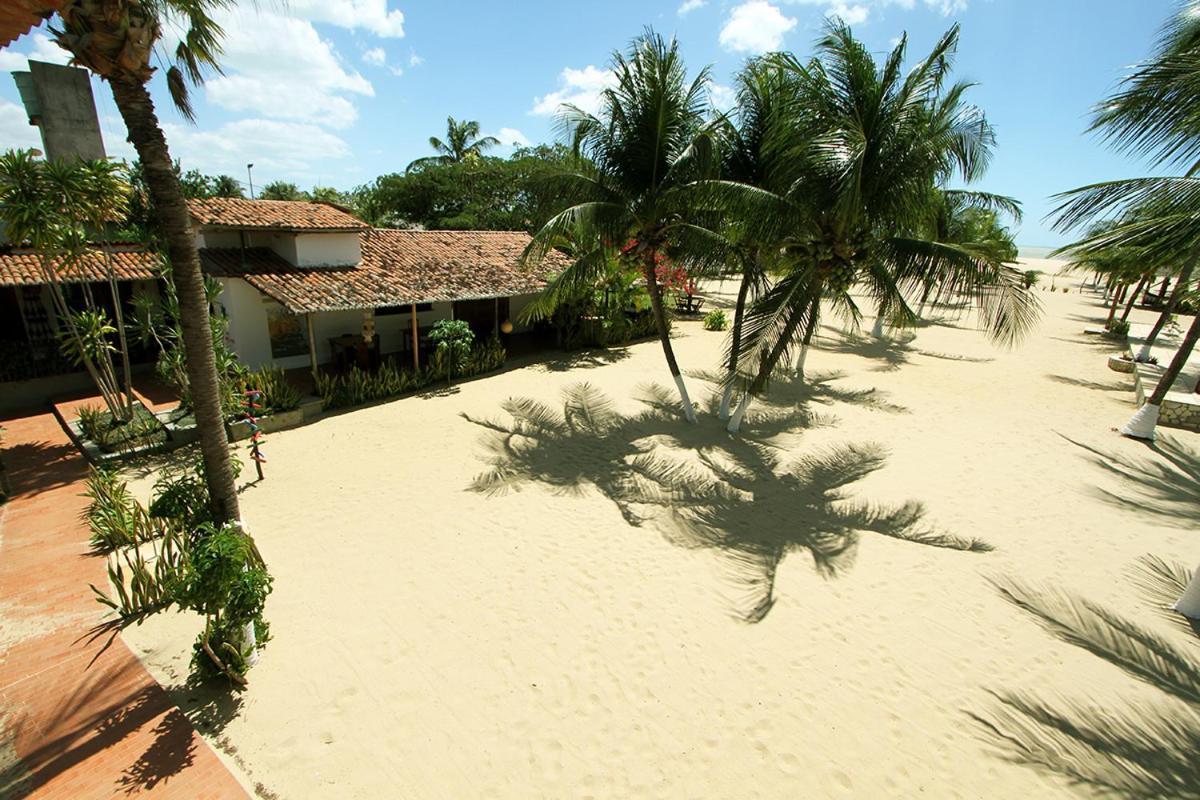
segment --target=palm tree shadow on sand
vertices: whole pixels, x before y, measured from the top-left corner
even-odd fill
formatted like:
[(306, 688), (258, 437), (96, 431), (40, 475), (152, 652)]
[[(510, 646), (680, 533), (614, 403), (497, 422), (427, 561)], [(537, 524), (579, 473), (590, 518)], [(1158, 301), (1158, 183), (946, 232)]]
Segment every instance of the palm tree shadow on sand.
[(1156, 442), (1147, 446), (1147, 450), (1156, 456), (1138, 459), (1116, 452), (1106, 452), (1061, 435), (1063, 439), (1083, 450), (1093, 465), (1115, 477), (1135, 491), (1120, 494), (1094, 486), (1093, 493), (1105, 501), (1120, 508), (1152, 516), (1165, 523), (1184, 528), (1193, 528), (1200, 517), (1200, 454), (1174, 438), (1160, 432)]
[(718, 552), (734, 592), (733, 615), (749, 623), (763, 620), (776, 602), (775, 579), (780, 562), (792, 551), (808, 550), (820, 575), (831, 578), (852, 565), (861, 533), (873, 533), (929, 546), (980, 552), (992, 549), (986, 543), (941, 533), (923, 524), (924, 508), (914, 501), (890, 507), (851, 499), (849, 487), (884, 466), (886, 453), (876, 445), (844, 445), (786, 460), (781, 450), (768, 443), (772, 436), (812, 424), (812, 416), (797, 410), (760, 415), (756, 429), (761, 439), (730, 436), (711, 419), (692, 426), (681, 420), (666, 388), (647, 386), (641, 399), (645, 410), (628, 416), (617, 413), (610, 398), (587, 383), (566, 388), (561, 411), (537, 400), (511, 398), (502, 405), (510, 420), (466, 419), (487, 429), (483, 442), (491, 468), (473, 481), (471, 490), (492, 494), (520, 490), (525, 484), (539, 484), (569, 495), (595, 489), (612, 502), (631, 525), (654, 524), (671, 544), (689, 549), (710, 549)]
[(971, 363), (990, 363), (994, 358), (969, 356), (922, 349), (913, 345), (918, 336), (910, 331), (896, 331), (883, 338), (825, 328), (834, 335), (823, 335), (820, 341), (820, 350), (859, 357), (879, 363), (871, 370), (877, 372), (890, 372), (899, 370), (903, 366), (913, 363), (913, 356), (922, 356), (930, 358)]
[(984, 713), (966, 712), (984, 739), (1006, 759), (1067, 780), (1100, 793), (1123, 798), (1200, 798), (1200, 763), (1195, 756), (1200, 744), (1200, 638), (1186, 619), (1168, 608), (1185, 588), (1191, 574), (1183, 567), (1148, 555), (1139, 560), (1134, 577), (1151, 606), (1174, 622), (1179, 643), (1089, 600), (1050, 589), (1036, 589), (1012, 580), (995, 582), (1003, 597), (1034, 618), (1051, 635), (1101, 658), (1161, 695), (1159, 703), (1129, 702), (1115, 709), (1113, 704), (1064, 699), (1054, 705), (1022, 692), (992, 692), (997, 704)]
[[(791, 408), (810, 415), (814, 419), (827, 424), (835, 418), (814, 413), (812, 406), (830, 406), (835, 403), (843, 403), (888, 413), (907, 413), (909, 408), (890, 401), (886, 392), (877, 388), (853, 389), (838, 386), (837, 382), (847, 377), (847, 373), (841, 371), (809, 372), (803, 376), (787, 375), (773, 377), (770, 382), (769, 391), (756, 401), (770, 408), (781, 409)], [(688, 376), (713, 385), (716, 389), (707, 399), (704, 410), (713, 417), (718, 414), (720, 399), (720, 387), (725, 378), (723, 373), (712, 370), (690, 370)]]

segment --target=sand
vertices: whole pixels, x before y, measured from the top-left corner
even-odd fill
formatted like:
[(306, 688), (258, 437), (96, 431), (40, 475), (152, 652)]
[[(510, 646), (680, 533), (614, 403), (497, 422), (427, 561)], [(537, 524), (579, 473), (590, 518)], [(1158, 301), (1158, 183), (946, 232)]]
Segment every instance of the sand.
[[(921, 328), (907, 344), (855, 343), (830, 319), (807, 363), (825, 387), (808, 407), (826, 424), (787, 429), (770, 439), (783, 463), (873, 442), (887, 447), (881, 467), (843, 489), (850, 500), (893, 505), (919, 500), (932, 529), (992, 544), (987, 554), (938, 549), (865, 532), (826, 576), (803, 548), (787, 553), (774, 575), (774, 606), (756, 623), (745, 620), (758, 588), (739, 581), (747, 566), (683, 530), (658, 508), (615, 503), (613, 459), (630, 450), (617, 436), (562, 435), (518, 465), (507, 493), (476, 492), (473, 481), (494, 466), (488, 429), (462, 416), (511, 423), (500, 404), (507, 398), (533, 398), (561, 412), (561, 391), (586, 381), (629, 416), (647, 409), (635, 399), (646, 383), (670, 384), (657, 342), (642, 343), (617, 353), (520, 368), (463, 385), (447, 396), (406, 398), (267, 437), (267, 479), (243, 493), (243, 510), (276, 579), (268, 611), (274, 637), (236, 704), (216, 710), (180, 684), (198, 623), (181, 615), (155, 618), (124, 637), (215, 742), (235, 753), (251, 779), (282, 797), (939, 797), (1078, 797), (1065, 781), (1004, 760), (967, 715), (991, 708), (990, 690), (1024, 690), (1103, 703), (1151, 696), (1107, 663), (1058, 642), (998, 596), (988, 579), (1014, 575), (1084, 593), (1160, 628), (1125, 577), (1135, 559), (1146, 552), (1192, 565), (1197, 555), (1191, 500), (1144, 510), (1106, 498), (1105, 491), (1143, 501), (1144, 489), (1100, 467), (1093, 452), (1129, 461), (1134, 473), (1164, 461), (1145, 446), (1110, 432), (1134, 411), (1131, 377), (1107, 371), (1104, 356), (1115, 349), (1081, 333), (1103, 311), (1071, 276), (1069, 294), (1039, 292), (1047, 311), (1039, 332), (1015, 351), (996, 350), (965, 319)], [(744, 535), (808, 538), (847, 503), (776, 491), (759, 475), (757, 496), (727, 518)], [(704, 412), (697, 432), (674, 424), (618, 425), (617, 432), (658, 430), (649, 453), (700, 462), (681, 445), (705, 448), (719, 467), (730, 459), (720, 424)], [(723, 338), (687, 321), (677, 326), (677, 353), (686, 370), (713, 369)], [(1164, 440), (1197, 457), (1200, 435), (1164, 430)], [(755, 405), (744, 428), (750, 438), (769, 430)], [(691, 377), (691, 394), (707, 408), (712, 387)]]

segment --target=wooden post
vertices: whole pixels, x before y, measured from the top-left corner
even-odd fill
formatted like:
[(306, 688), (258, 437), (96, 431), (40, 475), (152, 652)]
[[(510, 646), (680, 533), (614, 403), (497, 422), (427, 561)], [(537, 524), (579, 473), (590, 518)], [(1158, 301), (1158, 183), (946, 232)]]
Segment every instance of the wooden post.
[(411, 313), (411, 328), (412, 350), (413, 366), (414, 370), (419, 370), (419, 354), (418, 350), (419, 344), (418, 330), (417, 307), (415, 303), (410, 305)]
[(494, 298), (494, 335), (498, 337), (500, 324), (499, 315), (499, 297)]
[(312, 375), (315, 382), (318, 374), (318, 368), (314, 334), (313, 329), (311, 312), (307, 312), (305, 316), (309, 347), (310, 351), (310, 363)]

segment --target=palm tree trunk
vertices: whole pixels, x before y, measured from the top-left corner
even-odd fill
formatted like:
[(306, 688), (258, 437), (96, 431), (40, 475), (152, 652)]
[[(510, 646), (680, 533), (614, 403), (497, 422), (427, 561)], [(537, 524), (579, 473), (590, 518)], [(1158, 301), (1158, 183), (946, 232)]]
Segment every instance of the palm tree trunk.
[(661, 287), (657, 284), (656, 272), (655, 251), (648, 247), (643, 256), (643, 270), (660, 339), (667, 363), (680, 395), (685, 418), (691, 423), (696, 423), (696, 414), (691, 402), (672, 347), (666, 315), (663, 305)]
[(806, 309), (819, 301), (819, 296), (801, 306), (789, 320), (780, 336), (761, 364), (758, 373), (740, 401), (727, 426), (727, 430), (732, 433), (738, 432), (742, 421), (749, 406), (751, 395), (761, 392), (770, 376), (773, 372), (798, 327)]
[(1124, 435), (1136, 438), (1152, 440), (1156, 438), (1156, 425), (1162, 403), (1189, 359), (1197, 341), (1200, 337), (1200, 315), (1196, 315), (1180, 347), (1167, 369), (1161, 377), (1152, 395), (1120, 431)]
[(1121, 321), (1125, 322), (1128, 318), (1134, 305), (1136, 304), (1138, 297), (1142, 294), (1150, 280), (1148, 276), (1142, 279), (1129, 297), (1128, 301), (1121, 316)]
[(1177, 282), (1161, 314), (1140, 349), (1136, 359), (1139, 363), (1149, 361), (1151, 349), (1186, 291), (1196, 264), (1195, 259), (1185, 266), (1178, 278)]
[(1120, 302), (1121, 293), (1118, 291), (1114, 291), (1112, 297), (1108, 315), (1106, 322), (1106, 328), (1110, 328), (1115, 318), (1116, 310)]
[(1200, 619), (1200, 568), (1193, 572), (1193, 574), (1183, 593), (1173, 607), (1175, 611), (1193, 620)]
[(750, 269), (757, 271), (758, 267), (757, 251), (750, 257), (754, 260), (744, 265), (742, 279), (735, 308), (735, 314), (731, 334), (730, 356), (724, 391), (719, 414), (721, 420), (728, 420), (730, 413), (730, 407), (739, 360), (741, 343), (741, 334), (744, 321), (745, 307), (754, 275)]
[(118, 335), (122, 365), (123, 378), (126, 407), (131, 420), (133, 415), (133, 393), (128, 342), (124, 321), (119, 289), (112, 263), (112, 251), (106, 242), (102, 247), (104, 255), (107, 274), (114, 307), (114, 314)]
[(130, 76), (119, 75), (109, 78), (113, 96), (141, 162), (161, 233), (166, 243), (174, 287), (177, 295), (190, 393), (197, 426), (206, 482), (217, 519), (226, 522), (239, 520), (240, 513), (220, 400), (219, 382), (215, 366), (208, 307), (190, 215), (146, 85)]
[(820, 308), (814, 308), (805, 331), (802, 343), (800, 354), (798, 358), (795, 371), (797, 378), (802, 380), (805, 376), (805, 364), (809, 350), (810, 344), (815, 332), (817, 325), (819, 316), (818, 312)]

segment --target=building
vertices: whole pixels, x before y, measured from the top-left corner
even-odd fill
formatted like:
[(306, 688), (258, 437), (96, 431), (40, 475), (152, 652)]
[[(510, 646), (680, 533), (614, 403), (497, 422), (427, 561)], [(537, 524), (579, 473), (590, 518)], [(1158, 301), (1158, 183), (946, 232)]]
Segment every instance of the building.
[[(322, 364), (371, 366), (390, 354), (406, 366), (425, 362), (428, 329), (439, 319), (464, 319), (481, 340), (498, 333), (505, 338), (528, 329), (518, 315), (545, 284), (544, 273), (565, 267), (566, 259), (553, 253), (538, 272), (521, 266), (520, 258), (531, 238), (524, 232), (458, 231), (410, 231), (372, 228), (345, 210), (327, 203), (216, 198), (190, 202), (202, 270), (222, 284), (214, 310), (228, 318), (231, 347), (246, 367), (316, 368)], [(58, 353), (58, 325), (47, 281), (36, 253), (12, 246), (0, 250), (0, 392), (4, 407), (43, 401), (50, 395), (87, 385), (76, 369)], [(134, 316), (131, 299), (138, 294), (157, 294), (156, 256), (134, 245), (112, 245), (113, 263), (120, 301), (128, 319)], [(69, 270), (55, 272), (78, 308), (86, 292), (112, 316), (113, 303), (103, 257), (96, 252)], [(152, 348), (132, 354), (144, 368), (154, 361)]]
[[(410, 231), (372, 228), (338, 207), (325, 203), (215, 198), (190, 203), (203, 270), (221, 282), (220, 311), (228, 317), (231, 346), (246, 366), (315, 367), (320, 364), (400, 354), (404, 363), (423, 361), (425, 333), (438, 319), (460, 319), (469, 323), (479, 340), (494, 334), (520, 333), (527, 328), (518, 314), (546, 284), (542, 272), (521, 267), (520, 258), (531, 237), (523, 232), (461, 231)], [(561, 269), (566, 263), (555, 255), (542, 269)]]

